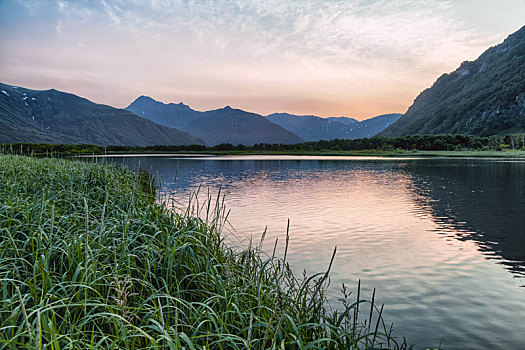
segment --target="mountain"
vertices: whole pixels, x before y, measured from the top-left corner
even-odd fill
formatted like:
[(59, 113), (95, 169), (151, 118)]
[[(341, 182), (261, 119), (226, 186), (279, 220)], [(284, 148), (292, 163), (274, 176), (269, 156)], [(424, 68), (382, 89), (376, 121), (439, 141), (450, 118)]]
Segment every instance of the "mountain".
[(209, 146), (225, 143), (251, 145), (258, 143), (273, 143), (292, 144), (304, 142), (301, 138), (289, 131), (271, 122), (264, 117), (260, 115), (229, 107), (205, 112), (196, 111), (181, 103), (177, 104), (172, 103), (166, 104), (145, 96), (140, 96), (126, 108), (126, 110), (165, 126), (178, 128), (205, 141)]
[(402, 114), (396, 113), (387, 114), (381, 115), (359, 122), (358, 128), (363, 136), (355, 137), (356, 138), (371, 137), (376, 135), (382, 131), (386, 128), (398, 121), (402, 116)]
[(443, 75), (435, 82), (431, 88), (425, 90), (419, 95), (403, 117), (397, 122), (382, 132), (379, 136), (403, 136), (413, 134), (436, 134), (453, 133), (486, 136), (494, 134), (504, 134), (525, 132), (525, 25), (500, 44), (485, 51), (479, 58), (472, 62), (466, 61), (452, 73)]
[(356, 119), (347, 117), (327, 117), (326, 120), (334, 121), (342, 123), (346, 125), (353, 125), (359, 123)]
[(32, 90), (0, 83), (0, 143), (7, 143), (15, 142), (81, 144), (142, 146), (161, 145), (202, 144), (202, 141), (182, 131), (159, 125), (125, 110), (95, 103), (75, 95), (55, 90)]
[(402, 114), (391, 114), (383, 115), (368, 119), (360, 122), (352, 118), (344, 117), (337, 117), (323, 118), (311, 115), (296, 115), (285, 113), (276, 113), (266, 116), (270, 121), (281, 126), (297, 135), (306, 141), (314, 141), (338, 139), (352, 139), (372, 137), (399, 119)]
[(140, 96), (125, 109), (143, 118), (146, 118), (156, 123), (166, 126), (183, 130), (192, 122), (196, 120), (203, 113), (194, 110), (181, 102), (177, 104), (171, 103), (166, 104), (155, 100), (153, 98), (146, 96)]
[(323, 139), (326, 140), (336, 138), (346, 138), (349, 128), (346, 128), (343, 123), (329, 121), (323, 118), (311, 115), (304, 115), (302, 116), (285, 113), (275, 113), (270, 115), (266, 116), (267, 119), (276, 124), (281, 126), (297, 135), (306, 141), (318, 141)]

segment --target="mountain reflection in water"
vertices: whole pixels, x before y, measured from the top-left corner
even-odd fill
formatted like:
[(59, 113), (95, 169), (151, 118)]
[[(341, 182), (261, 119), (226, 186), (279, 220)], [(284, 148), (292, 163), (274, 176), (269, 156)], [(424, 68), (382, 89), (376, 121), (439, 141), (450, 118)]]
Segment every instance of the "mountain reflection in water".
[(413, 162), (407, 168), (407, 173), (411, 176), (417, 195), (413, 197), (418, 201), (421, 207), (431, 209), (434, 220), (438, 226), (436, 232), (461, 240), (474, 240), (479, 248), (486, 256), (506, 265), (513, 273), (522, 277), (525, 273), (525, 162), (464, 160)]

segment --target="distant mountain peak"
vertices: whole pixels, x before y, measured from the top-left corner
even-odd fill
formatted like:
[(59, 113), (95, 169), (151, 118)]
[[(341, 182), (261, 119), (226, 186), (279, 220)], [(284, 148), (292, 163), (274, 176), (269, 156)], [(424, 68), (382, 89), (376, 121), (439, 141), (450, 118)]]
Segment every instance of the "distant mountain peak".
[(161, 103), (161, 104), (169, 106), (173, 106), (179, 109), (191, 109), (190, 107), (182, 102), (177, 103), (173, 103), (165, 104), (161, 102), (156, 101), (157, 103)]
[(303, 142), (301, 138), (282, 127), (271, 122), (262, 116), (229, 106), (204, 112), (196, 111), (182, 103), (176, 103), (165, 104), (158, 102), (154, 103), (137, 99), (125, 109), (131, 112), (162, 125), (179, 129), (203, 140), (209, 145), (224, 143), (251, 145), (257, 143), (281, 143), (291, 144)]
[(191, 109), (190, 107), (182, 102), (176, 103), (167, 103), (167, 104), (161, 101), (158, 101), (151, 97), (143, 95), (141, 95), (132, 102), (126, 109), (127, 109), (133, 106), (144, 106), (149, 105), (168, 106), (175, 107), (179, 109)]
[(145, 95), (142, 95), (135, 99), (136, 100), (132, 103), (139, 102), (159, 102), (150, 97)]
[(378, 133), (401, 117), (401, 114), (394, 114), (384, 115), (368, 119), (360, 122), (352, 118), (344, 117), (332, 117), (326, 118), (310, 115), (295, 115), (287, 113), (274, 113), (265, 117), (272, 122), (281, 126), (297, 135), (306, 141), (332, 140), (337, 138), (342, 139), (350, 139), (371, 137)]
[[(120, 145), (141, 146), (195, 144), (203, 141), (179, 130), (163, 126), (124, 110), (94, 103), (77, 95), (52, 89), (46, 90), (33, 90), (20, 87), (14, 87), (0, 83), (0, 142), (63, 143), (69, 144), (88, 143), (100, 145)], [(142, 96), (142, 100), (149, 98)]]

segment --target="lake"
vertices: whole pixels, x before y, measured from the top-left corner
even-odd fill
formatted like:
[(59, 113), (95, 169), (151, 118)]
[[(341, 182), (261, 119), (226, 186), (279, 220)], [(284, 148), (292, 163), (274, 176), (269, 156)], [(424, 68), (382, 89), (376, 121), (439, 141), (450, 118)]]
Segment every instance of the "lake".
[(385, 305), (384, 317), (387, 323), (393, 323), (394, 336), (404, 337), (418, 349), (441, 347), (445, 349), (525, 349), (525, 161), (493, 159), (418, 159), (359, 157), (272, 156), (173, 156), (110, 158), (116, 162), (122, 162), (134, 169), (139, 167), (156, 175), (161, 181), (161, 195), (173, 197), (182, 209), (187, 205), (190, 195), (199, 189), (199, 204), (203, 203), (209, 194), (215, 198), (220, 188), (225, 200), (230, 226), (225, 227), (224, 234), (229, 243), (235, 245), (248, 244), (250, 238), (258, 243), (266, 227), (265, 250), (271, 252), (278, 238), (278, 252), (283, 252), (287, 223), (290, 219), (290, 243), (288, 258), (294, 270), (301, 274), (304, 268), (309, 275), (326, 270), (335, 246), (337, 253), (332, 270), (329, 295), (336, 308), (342, 281), (355, 290), (359, 278), (364, 296), (371, 295), (373, 287), (377, 289), (376, 299)]

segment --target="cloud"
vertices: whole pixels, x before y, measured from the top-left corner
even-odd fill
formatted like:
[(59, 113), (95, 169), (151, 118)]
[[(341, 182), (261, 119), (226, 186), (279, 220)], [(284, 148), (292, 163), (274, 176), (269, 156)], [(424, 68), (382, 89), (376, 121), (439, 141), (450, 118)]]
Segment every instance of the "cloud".
[[(63, 79), (75, 79), (75, 74), (90, 73), (94, 81), (100, 81), (101, 88), (95, 93), (109, 103), (117, 82), (133, 96), (141, 85), (143, 94), (153, 90), (165, 97), (199, 98), (200, 103), (230, 96), (228, 103), (253, 100), (258, 103), (254, 96), (264, 96), (265, 106), (273, 99), (282, 106), (299, 104), (285, 101), (302, 101), (305, 107), (300, 113), (343, 114), (345, 107), (366, 116), (405, 109), (419, 91), (427, 87), (441, 74), (452, 70), (465, 59), (474, 59), (484, 50), (504, 38), (502, 30), (482, 25), (484, 19), (475, 17), (484, 12), (471, 9), (487, 9), (488, 0), (472, 1), (467, 9), (465, 0), (234, 0), (74, 0), (19, 0), (35, 24), (19, 32), (10, 30), (10, 35), (3, 34), (3, 49), (10, 52), (9, 62), (34, 61), (39, 68), (33, 74), (46, 71), (69, 71)], [(29, 51), (24, 40), (28, 36), (39, 38)], [(14, 68), (4, 63), (1, 73), (15, 72)], [(307, 111), (309, 99), (317, 110)], [(327, 101), (324, 113), (321, 104), (313, 101)], [(374, 101), (385, 107), (373, 109)], [(120, 100), (112, 104), (122, 105), (127, 102)], [(490, 5), (492, 15), (498, 15)], [(258, 111), (256, 105), (247, 108)], [(502, 14), (509, 9), (502, 6)]]
[(56, 29), (55, 27), (57, 33), (60, 34), (61, 34), (62, 30), (62, 21), (63, 20), (59, 19), (57, 21)]
[(58, 9), (60, 12), (64, 12), (66, 7), (66, 2), (64, 1), (59, 0), (58, 2), (57, 0), (57, 5)]
[(457, 55), (469, 55), (487, 45), (491, 38), (483, 37), (478, 28), (471, 28), (453, 12), (453, 1), (441, 0), (356, 1), (340, 0), (324, 1), (316, 0), (263, 1), (255, 0), (218, 0), (184, 1), (180, 0), (147, 2), (141, 1), (84, 1), (80, 0), (66, 4), (62, 1), (57, 1), (57, 5), (63, 13), (66, 8), (71, 17), (90, 17), (117, 27), (125, 28), (138, 36), (151, 35), (169, 42), (182, 33), (195, 43), (217, 51), (229, 50), (243, 56), (261, 59), (269, 57), (292, 60), (307, 64), (339, 64), (348, 65), (359, 62), (391, 61), (394, 65), (398, 61), (407, 61), (412, 64), (433, 65), (449, 60), (451, 50), (455, 51)]

